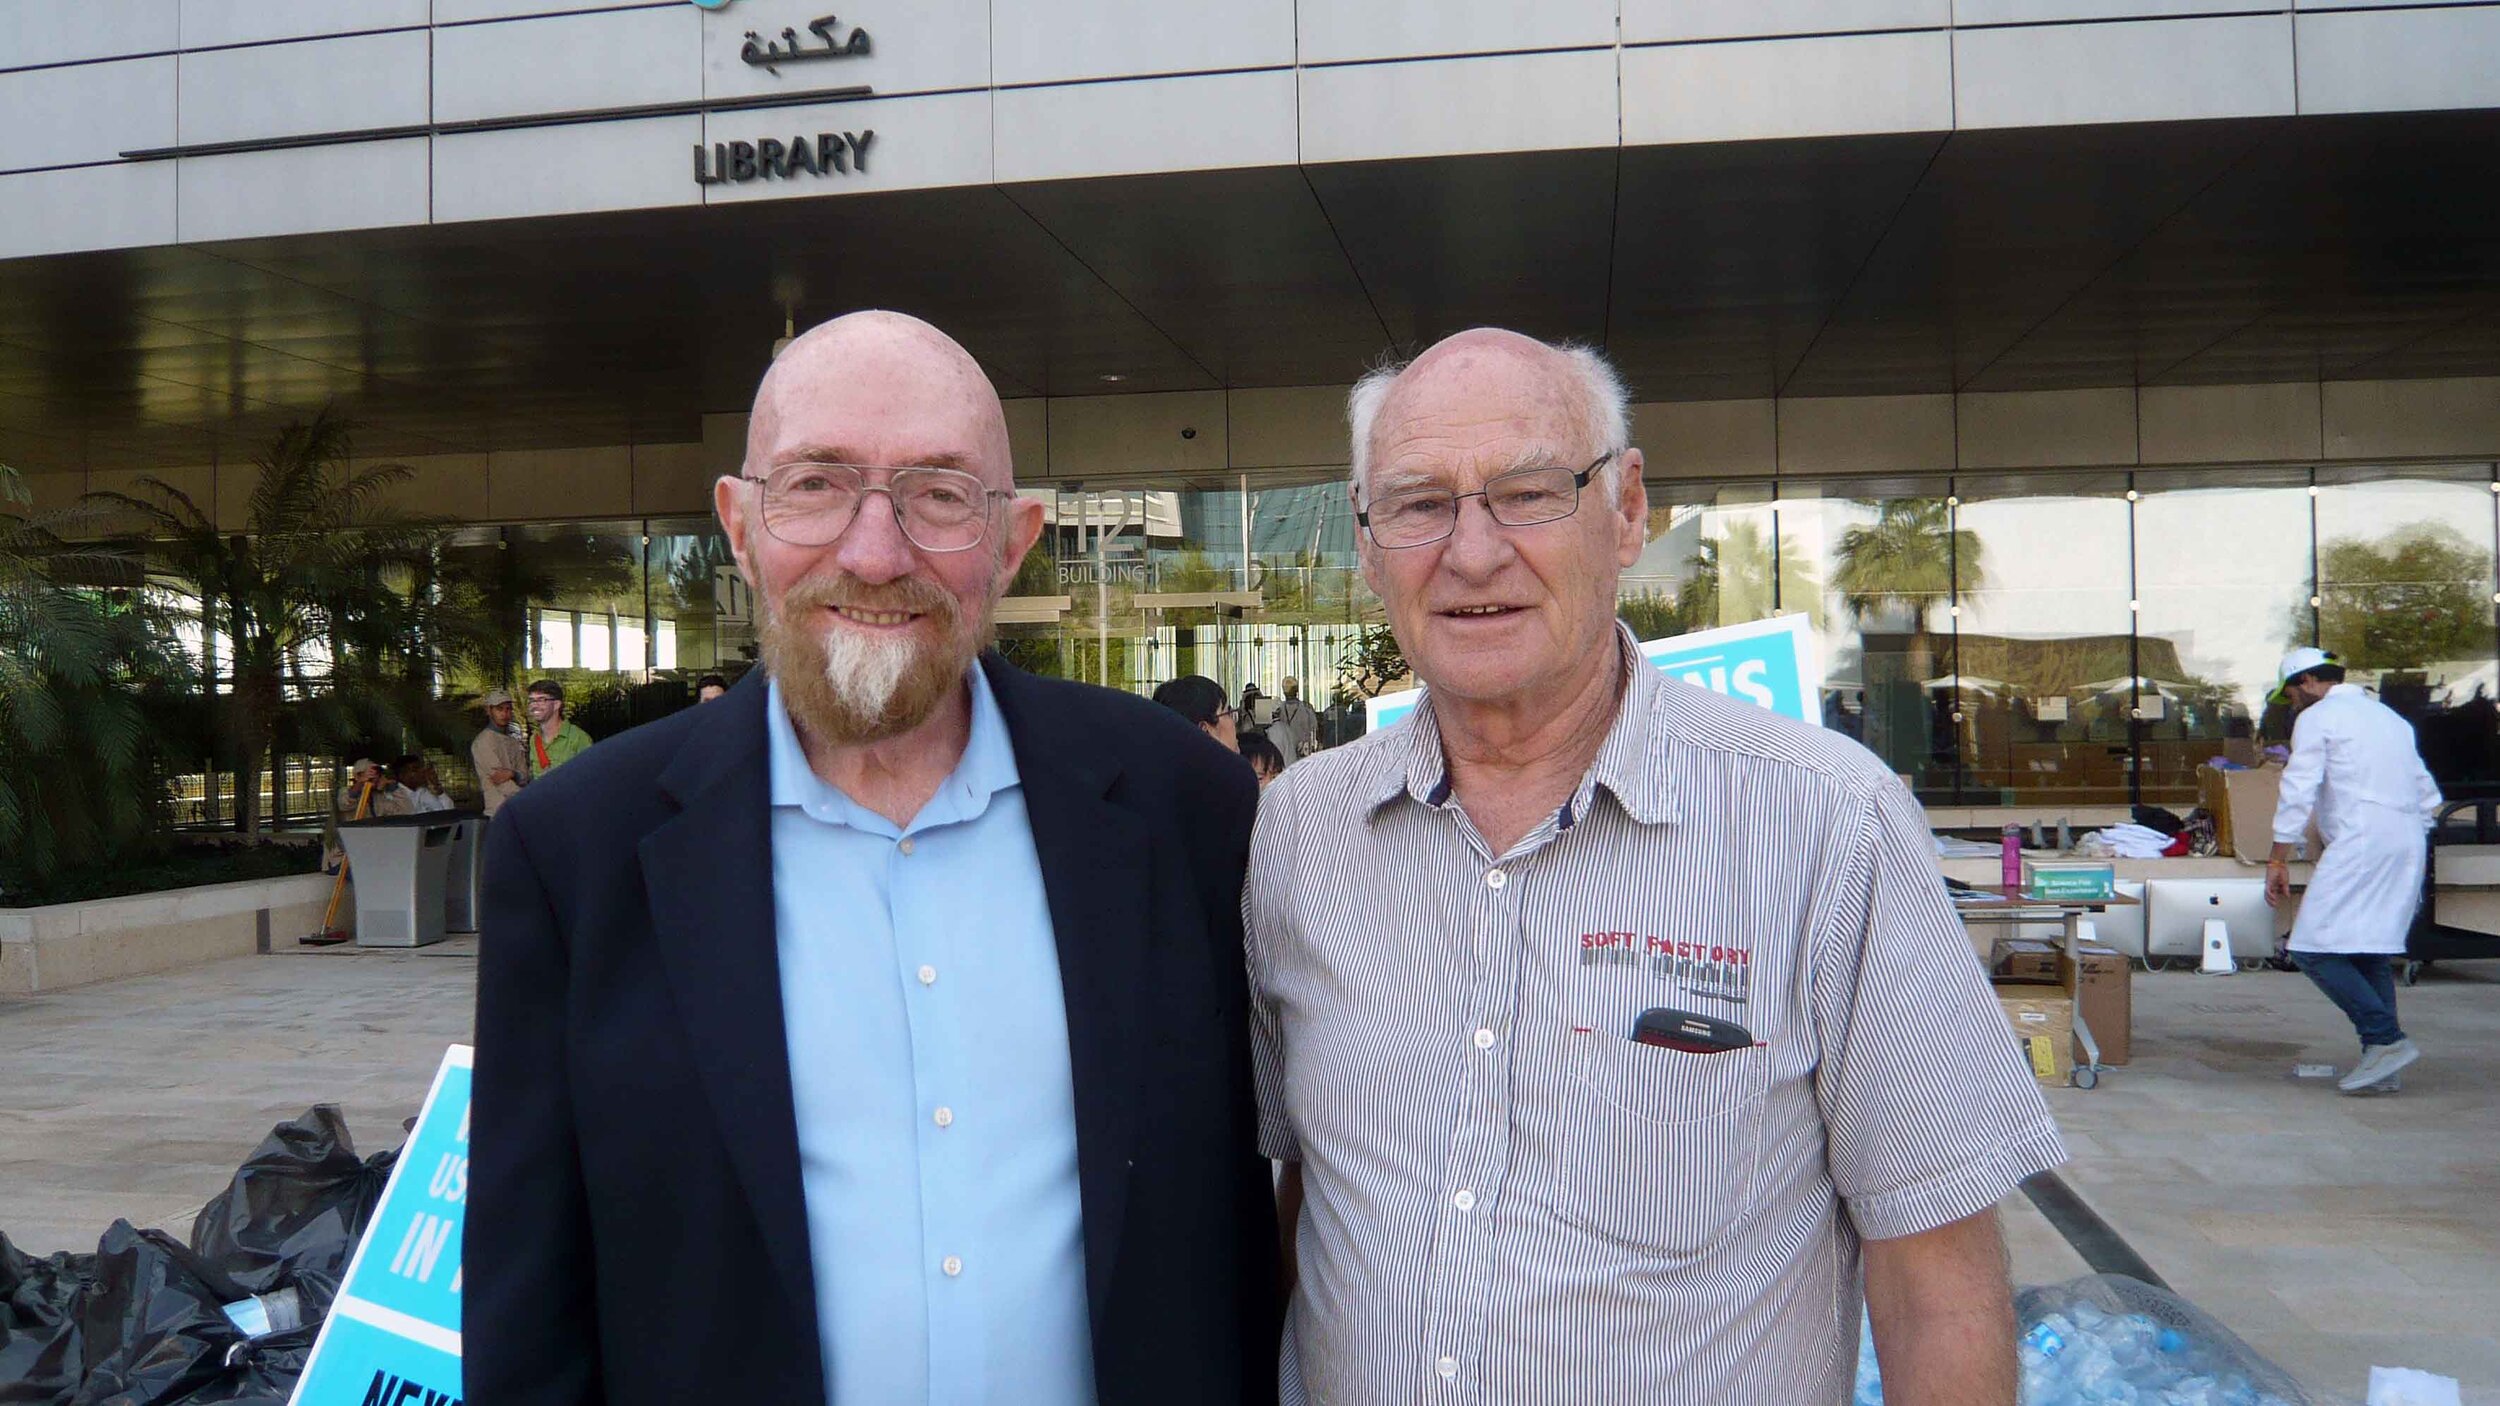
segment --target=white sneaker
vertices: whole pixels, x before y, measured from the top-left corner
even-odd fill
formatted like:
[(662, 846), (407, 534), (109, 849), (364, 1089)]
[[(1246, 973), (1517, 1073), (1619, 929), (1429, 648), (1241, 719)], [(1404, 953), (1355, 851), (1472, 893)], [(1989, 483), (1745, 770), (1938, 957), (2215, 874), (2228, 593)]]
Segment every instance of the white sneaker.
[(2339, 1090), (2349, 1093), (2377, 1084), (2418, 1060), (2419, 1050), (2408, 1037), (2393, 1044), (2371, 1047), (2353, 1070), (2338, 1081)]

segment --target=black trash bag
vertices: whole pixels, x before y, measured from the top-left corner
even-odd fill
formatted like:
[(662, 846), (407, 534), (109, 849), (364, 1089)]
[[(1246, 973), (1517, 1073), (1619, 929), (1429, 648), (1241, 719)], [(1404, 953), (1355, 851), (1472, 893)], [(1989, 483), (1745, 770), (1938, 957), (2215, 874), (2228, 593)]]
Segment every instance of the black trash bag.
[(192, 1224), (191, 1251), (252, 1295), (294, 1289), (305, 1323), (316, 1323), (324, 1316), (386, 1185), (398, 1154), (394, 1149), (360, 1160), (337, 1105), (311, 1107), (302, 1117), (276, 1126), (239, 1168), (228, 1190), (206, 1203)]
[(163, 1231), (137, 1229), (118, 1219), (101, 1238), (75, 1309), (87, 1359), (84, 1377), (62, 1406), (177, 1406), (200, 1392), (220, 1385), (232, 1374), (226, 1359), (248, 1340), (223, 1314), (222, 1305), (244, 1296), (245, 1291)]
[(66, 1402), (85, 1374), (85, 1354), (78, 1324), (76, 1300), (86, 1281), (92, 1257), (59, 1252), (41, 1259), (25, 1254), (0, 1233), (0, 1403), (39, 1403), (43, 1406)]

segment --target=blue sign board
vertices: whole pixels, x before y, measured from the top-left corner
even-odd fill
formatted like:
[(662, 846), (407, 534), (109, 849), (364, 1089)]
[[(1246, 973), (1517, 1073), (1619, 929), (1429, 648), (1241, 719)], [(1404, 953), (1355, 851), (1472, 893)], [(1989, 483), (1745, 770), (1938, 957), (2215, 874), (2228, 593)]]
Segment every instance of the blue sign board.
[[(1806, 723), (1819, 725), (1822, 677), (1815, 637), (1805, 615), (1793, 614), (1755, 622), (1690, 633), (1640, 645), (1643, 656), (1669, 676), (1698, 687), (1751, 702)], [(1421, 702), (1423, 690), (1409, 690), (1374, 698), (1367, 702), (1368, 730), (1376, 732), (1405, 718)]]
[(459, 1406), (462, 1257), (467, 1181), (472, 1050), (465, 1045), (448, 1049), (421, 1113), (379, 1202), (290, 1401), (290, 1406), (360, 1406), (377, 1400), (403, 1406)]
[(1815, 640), (1802, 614), (1688, 634), (1641, 645), (1641, 653), (1660, 671), (1687, 684), (1750, 702), (1808, 724), (1820, 724), (1821, 671), (1813, 665)]

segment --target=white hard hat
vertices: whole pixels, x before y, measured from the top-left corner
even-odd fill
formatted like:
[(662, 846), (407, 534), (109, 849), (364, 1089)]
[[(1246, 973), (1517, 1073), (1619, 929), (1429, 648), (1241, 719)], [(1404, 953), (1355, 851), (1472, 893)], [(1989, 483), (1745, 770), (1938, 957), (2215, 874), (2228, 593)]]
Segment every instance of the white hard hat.
[(2316, 647), (2301, 647), (2293, 650), (2284, 656), (2278, 668), (2278, 685), (2287, 685), (2294, 678), (2311, 670), (2334, 662), (2334, 657), (2328, 652)]

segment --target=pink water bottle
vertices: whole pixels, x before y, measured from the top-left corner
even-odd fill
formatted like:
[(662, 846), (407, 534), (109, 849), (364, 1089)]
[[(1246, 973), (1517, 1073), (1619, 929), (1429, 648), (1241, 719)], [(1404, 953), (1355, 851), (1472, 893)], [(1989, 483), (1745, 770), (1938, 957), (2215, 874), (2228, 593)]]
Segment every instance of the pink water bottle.
[(2019, 893), (2022, 881), (2022, 854), (2019, 827), (2010, 824), (2003, 827), (2001, 838), (2001, 874), (2003, 887), (2010, 894)]

